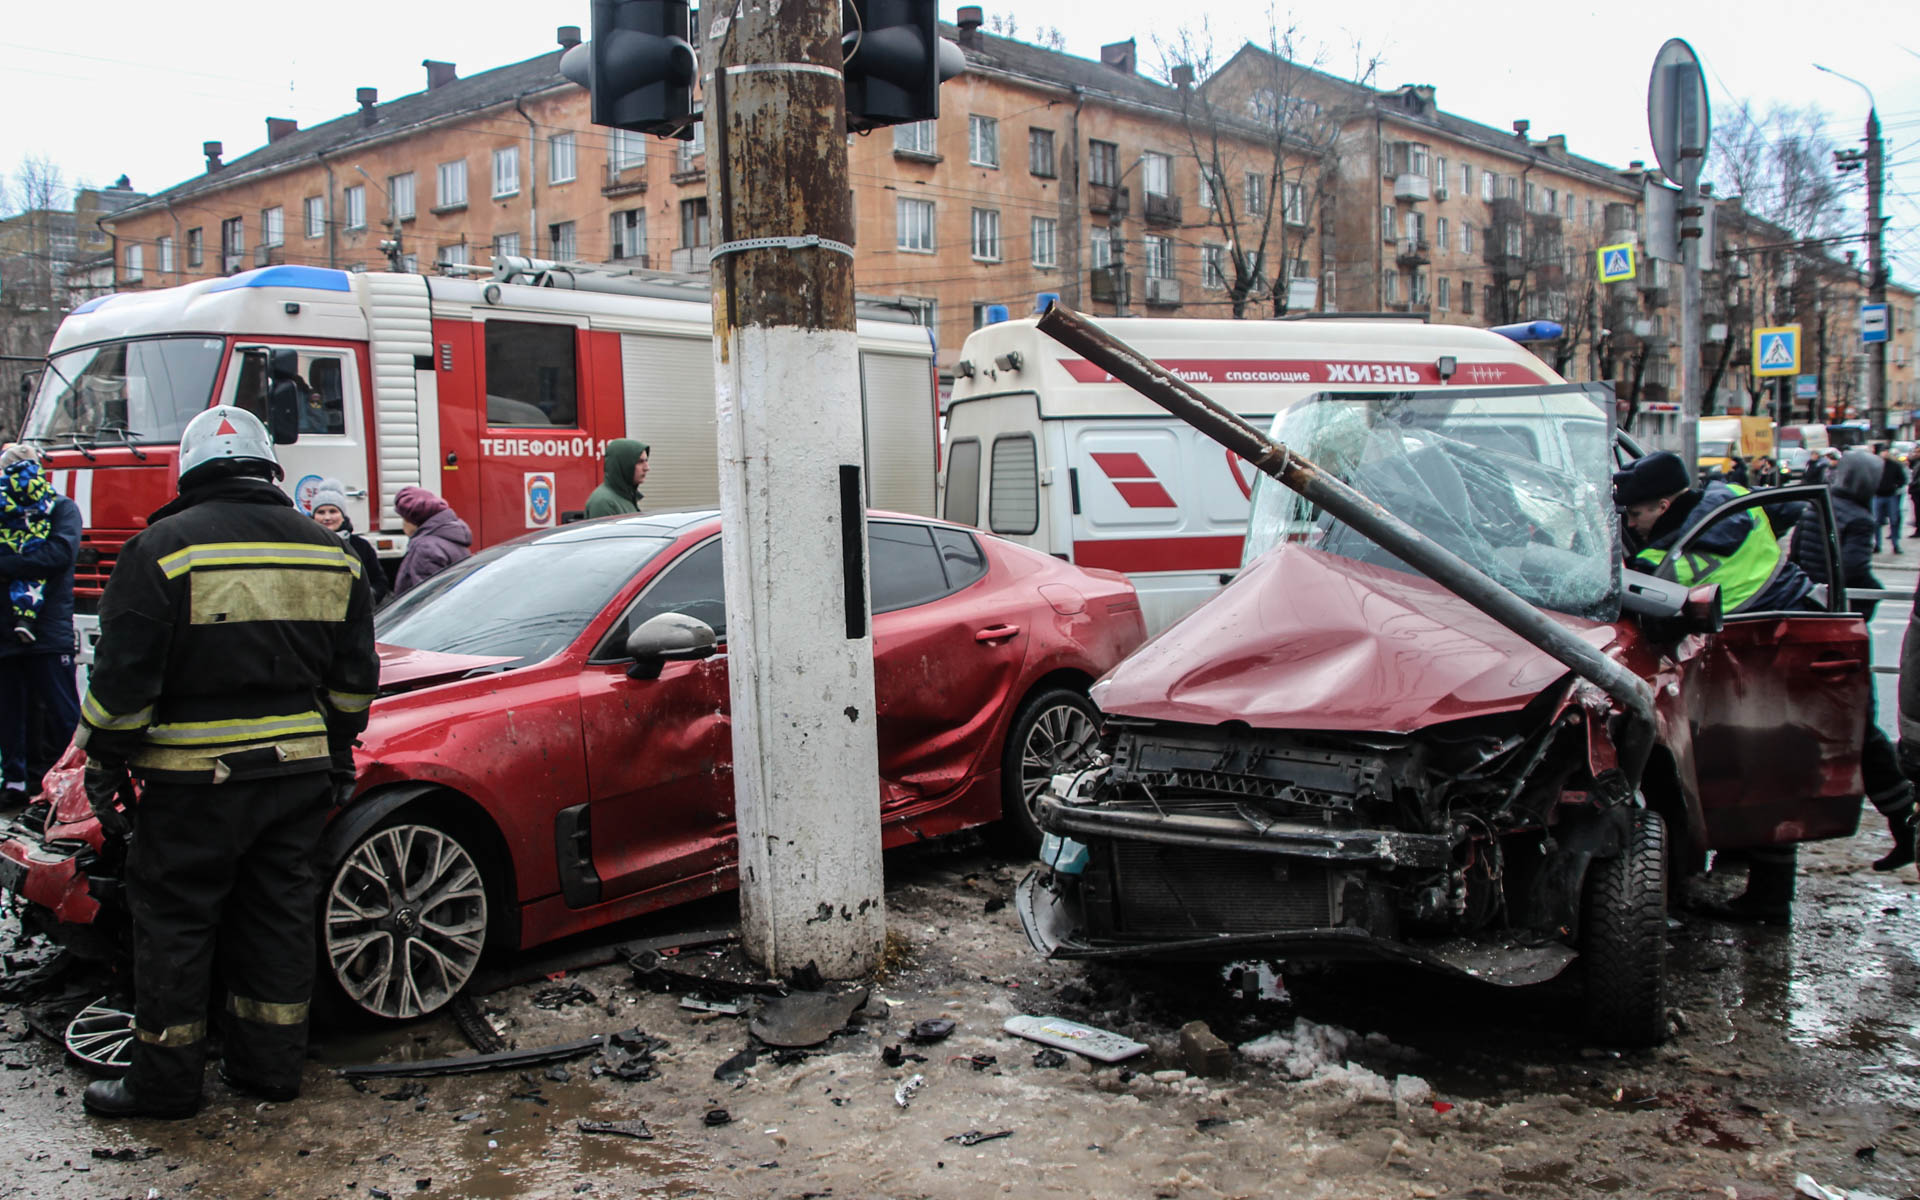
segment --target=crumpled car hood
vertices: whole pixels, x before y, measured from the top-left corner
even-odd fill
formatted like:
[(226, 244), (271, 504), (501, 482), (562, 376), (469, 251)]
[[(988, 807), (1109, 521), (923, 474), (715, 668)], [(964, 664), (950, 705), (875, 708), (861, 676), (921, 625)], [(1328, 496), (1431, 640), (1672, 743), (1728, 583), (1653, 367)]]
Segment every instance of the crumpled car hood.
[(379, 686), (382, 694), (418, 688), (463, 677), (475, 669), (501, 663), (516, 661), (513, 657), (448, 654), (382, 643), (377, 646), (380, 663)]
[[(1202, 725), (1242, 720), (1255, 728), (1408, 732), (1447, 721), (1517, 710), (1568, 672), (1566, 668), (1437, 583), (1419, 575), (1355, 562), (1301, 546), (1282, 545), (1253, 563), (1229, 587), (1122, 663), (1092, 689), (1095, 702), (1109, 715)], [(1600, 649), (1616, 641), (1616, 627), (1548, 613)]]

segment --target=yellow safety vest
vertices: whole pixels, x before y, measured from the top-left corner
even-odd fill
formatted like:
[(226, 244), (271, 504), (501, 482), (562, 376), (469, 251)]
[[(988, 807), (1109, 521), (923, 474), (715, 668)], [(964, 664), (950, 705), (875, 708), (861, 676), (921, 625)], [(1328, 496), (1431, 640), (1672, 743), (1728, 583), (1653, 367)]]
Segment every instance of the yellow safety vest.
[[(1721, 556), (1693, 549), (1668, 564), (1668, 550), (1651, 548), (1639, 552), (1634, 558), (1655, 568), (1655, 575), (1663, 574), (1689, 587), (1712, 583), (1720, 585), (1723, 612), (1738, 612), (1761, 593), (1772, 580), (1785, 558), (1785, 551), (1780, 545), (1763, 508), (1748, 509), (1752, 528), (1733, 554)], [(1736, 485), (1727, 485), (1736, 496), (1748, 495), (1749, 489)]]

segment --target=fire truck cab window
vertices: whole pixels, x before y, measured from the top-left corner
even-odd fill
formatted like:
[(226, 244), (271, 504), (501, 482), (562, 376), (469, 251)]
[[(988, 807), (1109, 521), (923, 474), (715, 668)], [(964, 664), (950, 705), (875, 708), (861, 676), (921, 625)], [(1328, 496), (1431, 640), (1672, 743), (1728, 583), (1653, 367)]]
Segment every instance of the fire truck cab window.
[(485, 321), (485, 378), (487, 425), (498, 427), (577, 427), (575, 327), (567, 325), (499, 320)]
[[(345, 434), (345, 367), (341, 358), (334, 356), (311, 356), (303, 351), (300, 356), (299, 377), (303, 386), (298, 431), (300, 436)], [(268, 353), (262, 348), (248, 348), (242, 351), (233, 403), (267, 422)]]

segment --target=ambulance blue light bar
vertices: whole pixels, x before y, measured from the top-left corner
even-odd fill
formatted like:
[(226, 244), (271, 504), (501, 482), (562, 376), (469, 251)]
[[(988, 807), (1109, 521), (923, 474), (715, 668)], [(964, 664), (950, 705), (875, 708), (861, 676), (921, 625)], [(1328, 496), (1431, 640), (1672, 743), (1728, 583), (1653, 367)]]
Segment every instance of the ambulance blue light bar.
[(1548, 341), (1557, 340), (1563, 336), (1564, 330), (1560, 323), (1549, 321), (1532, 321), (1491, 327), (1490, 331), (1518, 342)]

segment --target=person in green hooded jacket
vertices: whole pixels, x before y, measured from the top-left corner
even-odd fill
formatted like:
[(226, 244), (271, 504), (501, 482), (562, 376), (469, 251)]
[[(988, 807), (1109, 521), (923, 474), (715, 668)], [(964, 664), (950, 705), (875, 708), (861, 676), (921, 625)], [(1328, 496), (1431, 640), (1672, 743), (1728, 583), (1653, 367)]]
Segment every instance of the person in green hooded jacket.
[(590, 494), (585, 507), (585, 516), (590, 519), (609, 516), (638, 513), (641, 494), (638, 489), (648, 473), (650, 449), (647, 443), (631, 439), (615, 439), (606, 446), (604, 482)]

